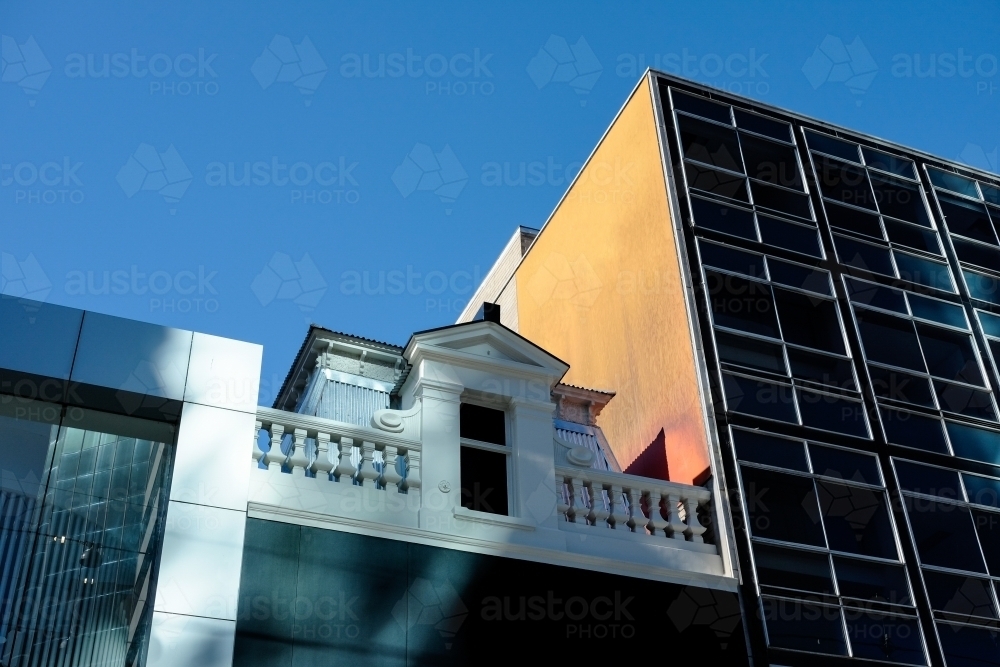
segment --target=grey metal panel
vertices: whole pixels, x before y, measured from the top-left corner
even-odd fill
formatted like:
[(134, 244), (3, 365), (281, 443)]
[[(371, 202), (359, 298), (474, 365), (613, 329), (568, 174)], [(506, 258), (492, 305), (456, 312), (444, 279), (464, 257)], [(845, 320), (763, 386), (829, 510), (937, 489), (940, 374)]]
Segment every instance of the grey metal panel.
[(192, 332), (99, 314), (86, 311), (71, 379), (78, 382), (179, 401), (183, 399), (192, 339)]
[(322, 393), (314, 414), (321, 417), (363, 426), (368, 426), (373, 415), (377, 410), (389, 408), (390, 404), (390, 395), (388, 391), (383, 391), (373, 388), (359, 386), (333, 380), (319, 380), (325, 384), (321, 388)]
[(0, 368), (64, 380), (69, 379), (84, 313), (80, 310), (30, 300), (1, 296), (0, 301)]

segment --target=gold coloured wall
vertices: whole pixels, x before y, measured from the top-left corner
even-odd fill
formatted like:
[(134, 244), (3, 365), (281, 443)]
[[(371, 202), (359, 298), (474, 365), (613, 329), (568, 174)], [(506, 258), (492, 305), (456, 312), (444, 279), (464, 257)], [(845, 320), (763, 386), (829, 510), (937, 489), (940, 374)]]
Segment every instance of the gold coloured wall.
[(618, 392), (599, 419), (622, 468), (628, 467), (664, 431), (670, 480), (689, 484), (709, 467), (707, 440), (698, 391), (696, 363), (686, 313), (679, 266), (655, 124), (653, 101), (648, 78), (638, 87), (515, 273), (520, 334), (572, 365), (564, 383)]

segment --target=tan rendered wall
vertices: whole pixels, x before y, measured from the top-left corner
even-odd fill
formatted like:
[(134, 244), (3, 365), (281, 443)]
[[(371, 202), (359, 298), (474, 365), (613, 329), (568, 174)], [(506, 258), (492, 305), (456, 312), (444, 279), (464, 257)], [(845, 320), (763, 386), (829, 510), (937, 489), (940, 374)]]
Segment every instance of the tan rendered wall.
[(664, 429), (671, 480), (689, 484), (709, 466), (707, 439), (698, 396), (697, 377), (656, 131), (653, 104), (647, 81), (636, 91), (569, 192), (547, 224), (515, 275), (520, 334), (572, 365), (564, 382), (591, 388), (617, 391), (617, 395), (602, 413), (599, 421), (621, 465), (626, 468)]

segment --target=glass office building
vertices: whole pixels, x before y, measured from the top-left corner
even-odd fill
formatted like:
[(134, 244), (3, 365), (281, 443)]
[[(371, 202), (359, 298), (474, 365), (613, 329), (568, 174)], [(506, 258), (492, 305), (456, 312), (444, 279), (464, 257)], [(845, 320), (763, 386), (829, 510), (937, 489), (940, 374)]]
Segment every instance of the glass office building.
[(749, 616), (762, 618), (755, 640), (776, 656), (788, 651), (923, 665), (942, 654), (949, 665), (994, 664), (998, 661), (996, 585), (1000, 579), (1000, 434), (996, 417), (998, 297), (1000, 194), (996, 180), (871, 138), (663, 80), (658, 87), (675, 176), (691, 274), (698, 289), (699, 319), (712, 376), (717, 428), (729, 454), (726, 463), (731, 488), (739, 489), (743, 564), (754, 584), (746, 587)]
[[(1000, 177), (668, 75), (648, 71), (545, 226), (505, 276), (486, 276), (492, 292), (476, 296), (515, 305), (517, 317), (504, 322), (573, 364), (575, 381), (614, 388), (633, 411), (607, 414), (605, 429), (623, 467), (648, 457), (658, 429), (666, 429), (665, 458), (671, 480), (704, 471), (725, 482), (734, 530), (748, 648), (756, 664), (796, 665), (878, 663), (958, 666), (1000, 664), (1000, 430), (996, 392), (1000, 376)], [(541, 292), (542, 279), (561, 255), (572, 279), (592, 285), (587, 304)], [(632, 169), (618, 193), (594, 187), (595, 175), (618, 160)], [(609, 361), (627, 350), (641, 350), (654, 370)], [(687, 415), (692, 425), (704, 414), (704, 438), (694, 426), (676, 427)], [(718, 442), (721, 458), (713, 460), (705, 443)], [(677, 394), (700, 396), (700, 404), (678, 399)]]

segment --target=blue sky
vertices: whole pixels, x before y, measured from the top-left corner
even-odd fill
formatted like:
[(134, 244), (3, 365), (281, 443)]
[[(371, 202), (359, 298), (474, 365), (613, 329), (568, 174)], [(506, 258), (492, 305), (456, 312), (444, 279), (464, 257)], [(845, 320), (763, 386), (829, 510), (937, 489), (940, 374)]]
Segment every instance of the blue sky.
[(1000, 49), (996, 42), (1000, 10), (994, 3), (569, 3), (408, 3), (270, 2), (251, 9), (246, 3), (10, 2), (0, 5), (4, 69), (0, 90), (0, 250), (3, 254), (3, 291), (86, 309), (262, 343), (266, 347), (260, 402), (269, 403), (310, 323), (403, 345), (411, 331), (452, 323), (516, 225), (542, 224), (648, 64), (777, 105), (995, 171), (1000, 140)]

